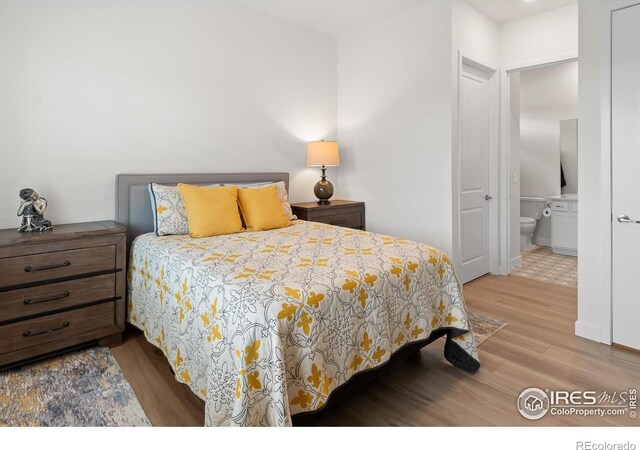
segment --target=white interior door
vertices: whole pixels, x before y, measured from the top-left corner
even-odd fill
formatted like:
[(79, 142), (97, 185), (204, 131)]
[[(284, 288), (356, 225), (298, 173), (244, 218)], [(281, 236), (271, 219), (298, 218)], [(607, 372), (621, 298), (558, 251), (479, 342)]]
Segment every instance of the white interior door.
[(640, 4), (613, 12), (612, 29), (612, 174), (612, 199), (613, 227), (612, 256), (613, 342), (640, 350)]
[(460, 279), (464, 283), (490, 272), (490, 204), (492, 198), (489, 192), (490, 156), (491, 96), (491, 79), (493, 74), (463, 63), (460, 84), (459, 185), (460, 225), (459, 223)]

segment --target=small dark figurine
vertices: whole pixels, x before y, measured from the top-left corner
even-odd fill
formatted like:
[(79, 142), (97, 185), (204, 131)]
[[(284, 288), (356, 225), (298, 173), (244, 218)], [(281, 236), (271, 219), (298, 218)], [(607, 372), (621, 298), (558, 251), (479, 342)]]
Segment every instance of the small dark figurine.
[(43, 216), (47, 206), (47, 202), (45, 198), (40, 197), (33, 189), (25, 188), (20, 191), (19, 196), (22, 200), (17, 213), (18, 216), (22, 216), (21, 226), (18, 228), (18, 232), (45, 231), (52, 229), (52, 222), (43, 218)]

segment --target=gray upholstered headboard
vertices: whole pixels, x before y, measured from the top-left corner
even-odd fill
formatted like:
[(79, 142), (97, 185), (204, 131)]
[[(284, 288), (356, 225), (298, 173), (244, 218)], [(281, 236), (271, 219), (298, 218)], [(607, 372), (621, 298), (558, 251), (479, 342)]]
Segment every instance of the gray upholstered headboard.
[(288, 191), (289, 187), (289, 173), (227, 173), (225, 174), (118, 174), (116, 182), (116, 221), (127, 227), (127, 236), (129, 245), (137, 236), (154, 230), (152, 210), (148, 189), (148, 185), (152, 182), (167, 185), (174, 185), (181, 183), (204, 185), (221, 183), (223, 184), (273, 182), (284, 181)]

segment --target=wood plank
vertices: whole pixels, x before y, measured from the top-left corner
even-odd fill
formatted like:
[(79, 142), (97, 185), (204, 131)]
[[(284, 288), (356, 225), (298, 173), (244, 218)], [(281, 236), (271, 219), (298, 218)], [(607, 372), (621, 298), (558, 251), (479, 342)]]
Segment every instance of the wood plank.
[(125, 342), (121, 346), (110, 349), (135, 392), (146, 414), (154, 426), (202, 426), (204, 422), (204, 402), (191, 392), (187, 386), (176, 381), (169, 365), (163, 353), (151, 344), (146, 341), (141, 331), (127, 332)]

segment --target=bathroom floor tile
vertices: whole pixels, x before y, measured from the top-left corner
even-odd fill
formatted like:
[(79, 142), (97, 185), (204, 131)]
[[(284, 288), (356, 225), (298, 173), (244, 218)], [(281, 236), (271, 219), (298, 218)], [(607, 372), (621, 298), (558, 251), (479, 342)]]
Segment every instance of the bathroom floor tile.
[(521, 265), (513, 269), (511, 273), (514, 275), (545, 281), (572, 287), (577, 287), (577, 257), (555, 254), (550, 247), (536, 246), (530, 251), (525, 251), (521, 252), (523, 261)]

